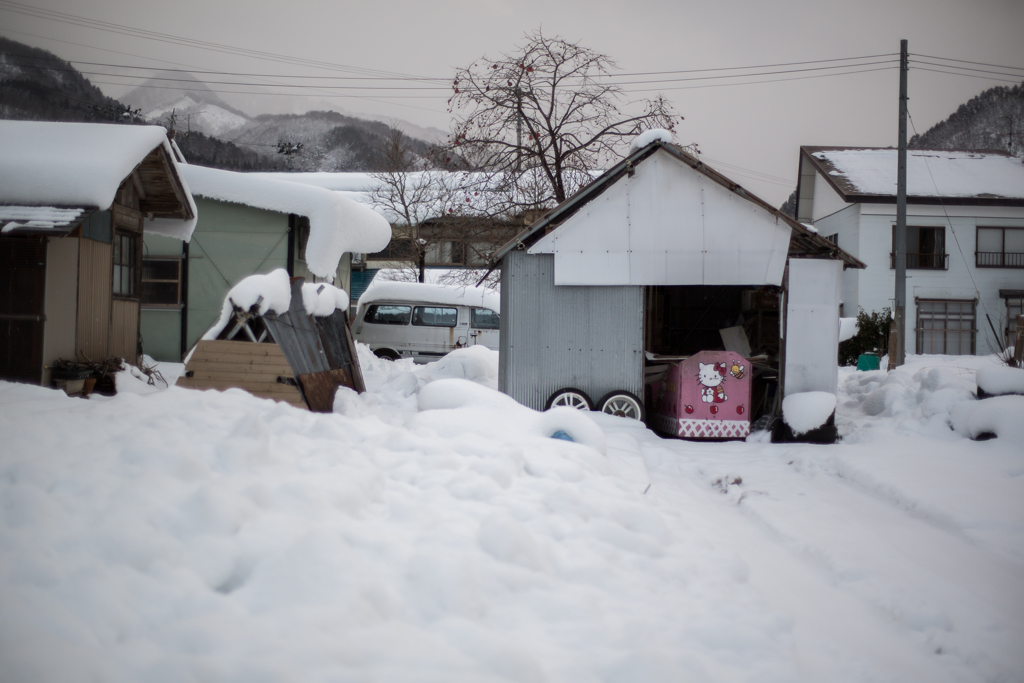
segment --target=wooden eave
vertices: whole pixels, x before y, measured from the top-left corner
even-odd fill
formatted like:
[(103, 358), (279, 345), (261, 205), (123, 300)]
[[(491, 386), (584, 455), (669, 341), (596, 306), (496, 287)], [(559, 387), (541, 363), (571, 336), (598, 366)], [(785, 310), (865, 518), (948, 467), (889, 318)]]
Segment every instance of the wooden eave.
[(161, 145), (152, 150), (133, 171), (132, 176), (134, 182), (141, 187), (140, 195), (140, 211), (145, 215), (151, 214), (155, 217), (189, 220), (195, 217), (185, 193), (184, 186), (165, 148)]

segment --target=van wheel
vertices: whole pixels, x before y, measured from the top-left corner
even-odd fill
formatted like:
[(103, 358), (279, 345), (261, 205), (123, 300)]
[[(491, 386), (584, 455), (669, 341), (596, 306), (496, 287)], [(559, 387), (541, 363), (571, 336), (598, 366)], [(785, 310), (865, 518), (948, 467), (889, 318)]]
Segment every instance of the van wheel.
[(642, 402), (634, 395), (628, 391), (618, 390), (609, 393), (602, 398), (598, 404), (600, 411), (612, 415), (643, 421), (645, 417), (644, 408)]
[(392, 350), (388, 349), (378, 349), (373, 352), (378, 357), (387, 360), (394, 361), (398, 360), (402, 357), (398, 353)]
[(546, 410), (557, 406), (563, 406), (588, 411), (593, 410), (593, 403), (586, 393), (580, 390), (573, 388), (563, 388), (553, 394), (548, 400), (545, 408)]

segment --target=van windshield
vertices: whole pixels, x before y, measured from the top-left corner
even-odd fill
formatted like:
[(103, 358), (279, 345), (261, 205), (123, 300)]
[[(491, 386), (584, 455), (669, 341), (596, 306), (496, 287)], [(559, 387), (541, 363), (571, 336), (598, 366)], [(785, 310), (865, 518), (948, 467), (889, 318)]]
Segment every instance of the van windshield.
[(455, 308), (428, 306), (416, 306), (413, 318), (413, 325), (430, 326), (455, 327), (457, 322), (457, 309)]
[(408, 306), (383, 304), (376, 304), (369, 307), (364, 317), (364, 322), (377, 324), (400, 325), (408, 325), (412, 307)]

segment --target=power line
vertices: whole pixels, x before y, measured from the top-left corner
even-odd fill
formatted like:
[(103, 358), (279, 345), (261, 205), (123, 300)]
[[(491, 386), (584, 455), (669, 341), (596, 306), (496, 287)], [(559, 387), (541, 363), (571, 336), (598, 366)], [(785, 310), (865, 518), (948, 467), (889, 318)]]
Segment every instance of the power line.
[(970, 64), (1015, 70), (1024, 71), (1024, 67), (1020, 67), (994, 64), (964, 60), (928, 55), (918, 55), (912, 54), (911, 56), (921, 57), (929, 59), (937, 59), (945, 61), (949, 61)]
[(980, 73), (1001, 75), (1024, 79), (1024, 74), (1018, 74), (999, 71), (993, 71), (989, 70), (977, 69), (970, 67), (964, 67), (939, 63), (920, 60), (913, 60), (914, 63), (923, 64), (949, 69), (956, 69), (959, 71), (967, 71)]
[[(707, 84), (658, 89), (666, 91), (726, 87), (746, 85), (769, 84), (790, 81), (833, 77), (882, 71), (889, 71), (899, 69), (899, 66), (892, 66), (838, 73), (822, 74), (775, 79), (768, 79), (746, 82), (730, 83)], [(647, 88), (622, 91), (628, 93), (645, 92), (650, 92), (654, 89)]]
[(1007, 83), (1017, 84), (1020, 82), (1015, 80), (1010, 80), (975, 74), (950, 71), (920, 67), (915, 67), (916, 70), (921, 71), (925, 71), (946, 74), (977, 78), (990, 81), (995, 81)]

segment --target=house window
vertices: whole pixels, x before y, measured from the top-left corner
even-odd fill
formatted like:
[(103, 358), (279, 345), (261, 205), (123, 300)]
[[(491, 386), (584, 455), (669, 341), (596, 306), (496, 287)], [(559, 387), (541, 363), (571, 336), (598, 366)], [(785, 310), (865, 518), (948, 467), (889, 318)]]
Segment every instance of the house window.
[(1005, 346), (1010, 346), (1014, 344), (1017, 327), (1016, 322), (1016, 316), (1024, 314), (1024, 292), (1018, 291), (1014, 292), (1001, 290), (999, 295), (1004, 298), (1006, 309), (1006, 325), (1004, 330), (1006, 337), (1005, 342)]
[(168, 258), (155, 258), (143, 258), (142, 267), (142, 294), (141, 303), (146, 306), (161, 307), (180, 307), (181, 301), (181, 259), (172, 257)]
[[(906, 269), (933, 269), (944, 270), (948, 269), (948, 256), (945, 251), (945, 227), (929, 227), (907, 226), (906, 231)], [(890, 269), (895, 268), (896, 235), (896, 227), (893, 226), (892, 251), (890, 261)]]
[(975, 301), (917, 300), (916, 353), (923, 354), (970, 355), (975, 354)]
[(113, 238), (113, 294), (124, 297), (137, 297), (139, 289), (139, 252), (138, 245), (140, 237), (136, 234), (117, 230)]
[(1024, 228), (977, 227), (976, 254), (976, 267), (1024, 268)]
[(825, 239), (833, 244), (838, 246), (838, 232), (833, 234), (824, 236), (824, 240)]

